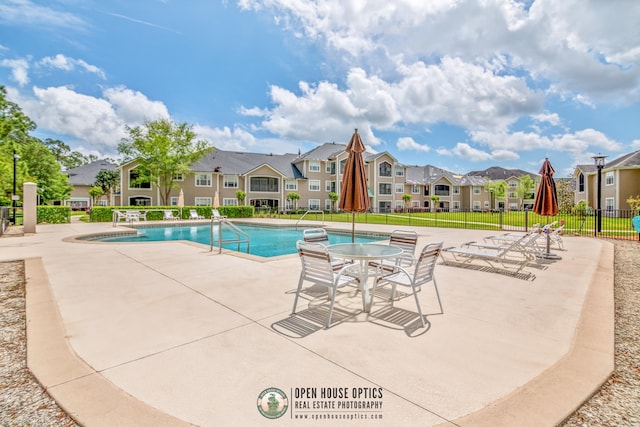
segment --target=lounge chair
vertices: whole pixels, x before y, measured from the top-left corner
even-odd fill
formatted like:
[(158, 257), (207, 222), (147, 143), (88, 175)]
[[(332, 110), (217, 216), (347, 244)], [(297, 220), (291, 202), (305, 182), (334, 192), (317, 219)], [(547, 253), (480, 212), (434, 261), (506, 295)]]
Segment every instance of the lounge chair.
[(201, 215), (199, 215), (197, 211), (194, 209), (190, 209), (190, 219), (195, 219), (199, 220), (201, 219), (205, 219), (205, 217)]
[(164, 220), (178, 220), (179, 218), (173, 215), (173, 211), (171, 210), (164, 210)]
[(391, 301), (395, 298), (395, 291), (397, 286), (401, 286), (410, 288), (414, 296), (416, 304), (423, 328), (425, 323), (417, 293), (422, 285), (433, 282), (440, 309), (441, 314), (443, 310), (435, 278), (434, 271), (437, 259), (442, 249), (443, 243), (440, 242), (427, 245), (422, 249), (412, 272), (403, 267), (397, 267), (394, 273), (379, 278), (374, 284), (372, 295), (379, 286), (392, 285), (392, 294)]
[(214, 208), (213, 210), (212, 208), (212, 219), (219, 221), (227, 218), (227, 216), (224, 216), (220, 214), (218, 210)]
[[(452, 261), (461, 264), (471, 264), (475, 261), (481, 261), (487, 263), (490, 267), (495, 268), (496, 264), (500, 264), (503, 268), (508, 268), (508, 265), (515, 264), (517, 268), (516, 272), (520, 272), (527, 266), (537, 258), (534, 252), (530, 250), (528, 245), (535, 241), (539, 236), (536, 232), (522, 237), (520, 239), (500, 245), (493, 245), (487, 244), (483, 246), (481, 244), (473, 245), (474, 242), (469, 242), (460, 247), (449, 247), (442, 250), (442, 259), (445, 264), (452, 264)], [(450, 254), (452, 258), (449, 260), (445, 254)]]
[(326, 286), (328, 288), (330, 303), (328, 315), (325, 328), (329, 328), (331, 323), (332, 314), (337, 291), (340, 288), (357, 281), (357, 278), (350, 276), (344, 274), (350, 266), (344, 266), (339, 271), (334, 270), (331, 256), (323, 244), (313, 243), (298, 241), (297, 246), (302, 265), (302, 270), (299, 279), (291, 315), (296, 314), (296, 309), (299, 295), (302, 289), (302, 286), (305, 281), (311, 282), (316, 285)]

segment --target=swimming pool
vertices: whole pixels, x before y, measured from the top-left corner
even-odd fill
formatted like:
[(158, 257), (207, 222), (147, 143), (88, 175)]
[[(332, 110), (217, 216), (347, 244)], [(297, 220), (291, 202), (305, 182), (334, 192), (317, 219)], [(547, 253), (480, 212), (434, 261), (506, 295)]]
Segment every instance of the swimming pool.
[[(303, 239), (304, 227), (274, 227), (239, 224), (234, 224), (249, 236), (250, 241), (248, 254), (264, 257), (271, 257), (296, 253), (296, 242)], [(210, 245), (210, 236), (211, 230), (210, 225), (192, 225), (180, 226), (172, 226), (142, 227), (137, 229), (138, 233), (130, 235), (120, 235), (113, 237), (101, 237), (95, 240), (103, 242), (149, 242), (187, 240), (203, 244)], [(329, 240), (330, 244), (351, 243), (351, 234), (347, 232), (328, 231)], [(364, 243), (389, 239), (387, 235), (365, 234), (356, 234), (356, 242)], [(223, 240), (232, 240), (236, 236), (223, 227)], [(223, 249), (238, 250), (238, 243), (222, 244)], [(218, 225), (214, 225), (214, 245), (217, 249)], [(241, 252), (247, 252), (247, 244), (243, 243), (239, 246)]]

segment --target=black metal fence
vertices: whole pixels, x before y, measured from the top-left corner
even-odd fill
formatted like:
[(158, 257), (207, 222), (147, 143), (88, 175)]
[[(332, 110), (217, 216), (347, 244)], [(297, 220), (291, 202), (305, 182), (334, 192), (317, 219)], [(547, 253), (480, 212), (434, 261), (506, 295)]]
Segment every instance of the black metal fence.
[[(632, 219), (640, 212), (630, 210), (603, 210), (598, 217), (597, 211), (565, 212), (549, 217), (540, 216), (530, 211), (463, 211), (417, 212), (413, 211), (399, 212), (378, 212), (372, 211), (355, 215), (356, 222), (360, 223), (411, 226), (476, 229), (498, 231), (527, 231), (538, 225), (553, 224), (553, 229), (562, 227), (562, 233), (566, 235), (589, 236), (605, 238), (631, 240), (640, 240), (640, 233), (632, 226)], [(333, 222), (351, 222), (352, 214), (325, 211), (324, 215), (320, 213), (308, 213), (303, 220), (318, 221), (325, 220)], [(271, 212), (269, 216), (290, 219), (301, 218), (301, 214)]]

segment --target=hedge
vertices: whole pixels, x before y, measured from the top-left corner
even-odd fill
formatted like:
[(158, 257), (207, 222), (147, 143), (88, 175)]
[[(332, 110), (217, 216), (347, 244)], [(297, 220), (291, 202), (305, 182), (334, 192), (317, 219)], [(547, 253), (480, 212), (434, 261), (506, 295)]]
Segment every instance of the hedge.
[(71, 216), (71, 207), (67, 206), (55, 206), (41, 205), (37, 207), (37, 223), (48, 223), (52, 224), (57, 223), (69, 223)]
[[(164, 217), (164, 210), (171, 210), (175, 216), (180, 217), (181, 208), (174, 206), (95, 206), (91, 209), (90, 216), (91, 222), (111, 222), (113, 219), (113, 210), (143, 210), (147, 211), (146, 220), (162, 220)], [(224, 206), (218, 208), (220, 214), (229, 218), (248, 218), (254, 215), (254, 206)], [(198, 214), (207, 218), (211, 218), (213, 208), (209, 206), (186, 206), (182, 208), (181, 219), (190, 219), (190, 210), (195, 209)]]

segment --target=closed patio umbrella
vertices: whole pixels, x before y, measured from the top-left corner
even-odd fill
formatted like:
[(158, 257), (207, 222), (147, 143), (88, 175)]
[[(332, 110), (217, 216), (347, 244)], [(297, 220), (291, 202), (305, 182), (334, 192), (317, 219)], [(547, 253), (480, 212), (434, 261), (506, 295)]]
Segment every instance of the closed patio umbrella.
[(356, 129), (346, 149), (348, 156), (345, 166), (338, 207), (343, 211), (352, 213), (352, 242), (355, 242), (355, 213), (365, 212), (370, 209), (370, 205), (365, 168), (362, 154), (366, 149), (358, 133)]
[[(555, 182), (553, 179), (553, 175), (555, 172), (548, 159), (546, 158), (539, 172), (541, 175), (541, 181), (537, 192), (533, 209), (534, 212), (546, 217), (557, 215), (559, 210), (558, 207), (557, 194)], [(550, 230), (546, 229), (547, 239), (547, 248), (545, 258), (561, 258), (556, 255), (550, 253)], [(547, 223), (549, 222), (547, 217)]]
[(177, 205), (180, 209), (180, 218), (182, 218), (182, 214), (183, 208), (185, 204), (184, 199), (184, 193), (182, 188), (181, 187), (178, 199)]

